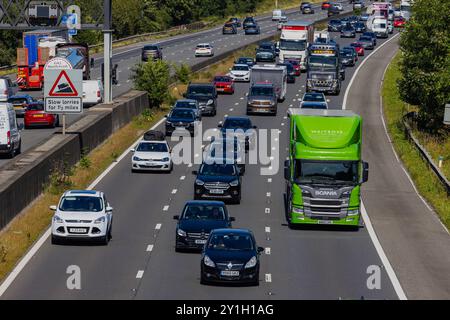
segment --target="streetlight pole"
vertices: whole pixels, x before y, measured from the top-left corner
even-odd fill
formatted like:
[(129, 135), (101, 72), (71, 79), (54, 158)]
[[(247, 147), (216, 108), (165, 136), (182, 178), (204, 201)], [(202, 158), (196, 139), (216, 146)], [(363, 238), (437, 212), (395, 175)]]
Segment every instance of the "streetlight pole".
[(108, 104), (112, 102), (112, 85), (111, 70), (112, 48), (112, 0), (104, 0), (104, 27), (103, 31), (104, 37), (104, 65), (103, 63), (104, 71), (104, 102)]

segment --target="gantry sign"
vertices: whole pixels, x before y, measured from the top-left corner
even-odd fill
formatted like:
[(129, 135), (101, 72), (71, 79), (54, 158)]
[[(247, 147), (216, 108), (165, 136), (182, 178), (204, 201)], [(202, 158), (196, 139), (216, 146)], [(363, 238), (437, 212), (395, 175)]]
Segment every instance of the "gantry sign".
[[(0, 30), (38, 30), (49, 29), (53, 30), (60, 29), (67, 29), (67, 26), (62, 23), (63, 17), (70, 5), (79, 4), (79, 1), (67, 0), (53, 0), (49, 1), (45, 0), (0, 0)], [(90, 11), (95, 13), (98, 16), (92, 17), (91, 23), (81, 23), (81, 29), (86, 30), (102, 30), (104, 17), (103, 0), (84, 1), (96, 9)]]

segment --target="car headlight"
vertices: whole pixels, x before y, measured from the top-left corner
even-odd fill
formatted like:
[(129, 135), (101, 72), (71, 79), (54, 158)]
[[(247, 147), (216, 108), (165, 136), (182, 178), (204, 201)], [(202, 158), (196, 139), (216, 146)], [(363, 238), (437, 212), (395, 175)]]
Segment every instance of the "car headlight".
[(141, 161), (144, 160), (136, 156), (133, 156), (133, 161)]
[(213, 268), (215, 267), (215, 263), (206, 255), (205, 254), (204, 259), (203, 261), (206, 266), (213, 267)]
[(162, 162), (168, 162), (169, 161), (169, 157), (166, 157), (162, 159)]
[(166, 123), (165, 121), (166, 125), (170, 125), (173, 123), (171, 121), (167, 120), (166, 119)]
[(359, 209), (354, 209), (356, 210), (348, 210), (347, 215), (350, 216), (358, 215), (359, 213)]
[(53, 221), (56, 223), (62, 223), (64, 222), (63, 219), (62, 219), (58, 216), (55, 215), (53, 218)]
[(196, 179), (195, 183), (196, 185), (200, 185), (200, 186), (204, 185), (204, 181), (197, 179)]
[(177, 229), (177, 235), (182, 237), (186, 237), (186, 233), (185, 231), (181, 229)]
[(94, 224), (98, 224), (106, 222), (105, 221), (105, 217), (103, 216), (99, 218), (94, 221)]
[(303, 214), (304, 212), (305, 211), (301, 208), (297, 207), (293, 207), (292, 210), (293, 212), (299, 214)]
[(215, 102), (211, 99), (207, 101), (207, 105), (210, 105), (214, 103)]
[(239, 185), (239, 181), (237, 180), (233, 180), (235, 181), (231, 181), (230, 184), (229, 182), (230, 186), (235, 187)]
[(256, 256), (253, 256), (246, 264), (244, 268), (246, 269), (248, 268), (252, 268), (256, 266), (257, 260)]
[(328, 77), (328, 80), (332, 80), (333, 76), (332, 75), (328, 75), (327, 79)]

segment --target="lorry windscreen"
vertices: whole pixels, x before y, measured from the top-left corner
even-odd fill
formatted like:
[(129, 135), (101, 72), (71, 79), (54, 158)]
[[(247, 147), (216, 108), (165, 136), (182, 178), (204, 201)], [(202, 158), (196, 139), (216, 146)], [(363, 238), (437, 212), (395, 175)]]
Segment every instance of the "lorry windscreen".
[(301, 160), (296, 160), (295, 165), (295, 179), (296, 183), (312, 183), (335, 184), (347, 184), (354, 185), (358, 183), (358, 171), (359, 161), (323, 161)]
[(373, 27), (371, 28), (378, 29), (384, 29), (386, 28), (386, 24), (384, 23), (376, 23), (378, 24), (373, 24)]
[(310, 56), (308, 62), (308, 67), (312, 69), (335, 69), (337, 64), (337, 59), (334, 57), (313, 56), (312, 56)]
[(280, 43), (279, 48), (282, 50), (301, 51), (307, 50), (306, 49), (306, 41), (302, 40), (298, 41), (288, 40), (280, 40)]

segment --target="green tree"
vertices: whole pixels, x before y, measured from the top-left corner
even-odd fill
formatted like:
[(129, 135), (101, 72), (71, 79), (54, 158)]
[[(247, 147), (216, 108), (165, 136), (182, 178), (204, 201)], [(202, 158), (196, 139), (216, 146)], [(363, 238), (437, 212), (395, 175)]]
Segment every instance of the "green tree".
[(148, 93), (150, 106), (155, 107), (160, 107), (164, 101), (166, 101), (169, 97), (170, 73), (170, 67), (167, 61), (161, 60), (151, 61), (145, 63), (136, 65), (136, 66), (132, 71), (132, 77), (135, 89), (145, 91)]
[(400, 46), (403, 54), (401, 67), (402, 77), (398, 83), (402, 101), (419, 106), (419, 124), (421, 128), (436, 132), (442, 125), (444, 105), (450, 101), (450, 36), (449, 32), (450, 18), (450, 2), (438, 0), (416, 0), (412, 8), (412, 18), (407, 22), (407, 26), (400, 39)]
[(173, 67), (175, 72), (175, 76), (176, 80), (184, 84), (190, 83), (189, 82), (191, 78), (192, 71), (189, 65), (183, 63), (180, 65), (173, 64)]

